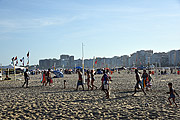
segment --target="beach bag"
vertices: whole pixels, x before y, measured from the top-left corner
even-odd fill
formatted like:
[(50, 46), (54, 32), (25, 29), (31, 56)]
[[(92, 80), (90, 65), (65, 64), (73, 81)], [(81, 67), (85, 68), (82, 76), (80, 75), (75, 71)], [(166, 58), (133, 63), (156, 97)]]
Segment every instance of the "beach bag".
[(53, 83), (53, 81), (54, 80), (50, 79), (50, 83)]

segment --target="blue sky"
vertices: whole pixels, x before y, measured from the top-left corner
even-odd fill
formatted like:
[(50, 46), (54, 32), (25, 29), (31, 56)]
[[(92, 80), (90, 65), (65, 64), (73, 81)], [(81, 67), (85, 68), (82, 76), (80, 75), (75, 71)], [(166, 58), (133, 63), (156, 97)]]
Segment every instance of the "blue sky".
[(0, 58), (0, 62), (4, 65), (10, 64), (12, 56), (17, 56), (20, 58), (25, 57), (28, 51), (30, 51), (30, 64), (38, 64), (39, 59), (50, 58), (55, 58), (59, 59), (59, 54), (67, 54), (74, 55), (76, 59), (81, 58), (81, 48), (82, 42), (86, 45), (84, 46), (85, 52), (85, 58), (93, 58), (93, 56), (102, 57), (109, 57), (125, 55), (129, 55), (132, 53), (142, 49), (147, 50), (151, 49), (155, 52), (166, 52), (173, 49), (180, 49), (180, 0), (0, 0), (0, 42), (1, 47)]

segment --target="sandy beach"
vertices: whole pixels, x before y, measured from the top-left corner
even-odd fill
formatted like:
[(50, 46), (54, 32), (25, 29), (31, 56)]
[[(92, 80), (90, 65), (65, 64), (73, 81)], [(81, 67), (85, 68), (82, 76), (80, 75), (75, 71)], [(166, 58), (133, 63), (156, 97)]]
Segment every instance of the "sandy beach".
[[(169, 91), (167, 84), (169, 82), (173, 82), (173, 87), (180, 95), (180, 76), (176, 75), (166, 75), (158, 76), (157, 80), (153, 75), (154, 80), (153, 83), (152, 90), (148, 91), (146, 97), (142, 92), (138, 92), (135, 96), (131, 96), (134, 92), (134, 87), (136, 82), (134, 74), (127, 74), (123, 73), (119, 74), (115, 73), (112, 76), (112, 81), (110, 85), (111, 91), (110, 99), (105, 99), (105, 95), (103, 91), (99, 90), (89, 91), (82, 91), (81, 86), (79, 91), (75, 91), (77, 80), (78, 79), (76, 74), (71, 75), (67, 75), (63, 78), (53, 79), (54, 81), (53, 86), (43, 86), (40, 82), (41, 75), (30, 76), (31, 78), (29, 81), (29, 88), (22, 88), (23, 80), (0, 81), (0, 119), (127, 119), (175, 119), (180, 120), (180, 107), (177, 108), (175, 105), (169, 106), (167, 99), (170, 96), (165, 93)], [(101, 75), (95, 75), (96, 79), (95, 84), (100, 87), (101, 81)], [(63, 90), (63, 83), (65, 79), (67, 82), (67, 88)], [(180, 98), (176, 96), (176, 103), (180, 106)], [(17, 77), (23, 79), (23, 76)], [(85, 88), (87, 89), (87, 85)]]

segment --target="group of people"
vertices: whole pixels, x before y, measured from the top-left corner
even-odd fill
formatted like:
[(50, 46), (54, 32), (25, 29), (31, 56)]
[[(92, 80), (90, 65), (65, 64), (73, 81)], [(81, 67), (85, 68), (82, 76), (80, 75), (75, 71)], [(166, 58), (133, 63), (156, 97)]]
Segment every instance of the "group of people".
[[(42, 82), (44, 87), (45, 86), (49, 83), (49, 85), (50, 87), (52, 82), (53, 83), (51, 76), (51, 72), (49, 68), (48, 71), (43, 71), (42, 73), (41, 84)], [(22, 86), (23, 88), (26, 84), (26, 88), (28, 88), (28, 82), (30, 78), (28, 74), (28, 69), (26, 69), (24, 73), (24, 79), (25, 81)]]
[[(91, 87), (91, 90), (94, 90), (95, 87), (97, 90), (97, 86), (94, 85), (95, 78), (94, 73), (94, 71), (93, 70), (89, 71), (91, 70), (87, 70), (86, 75), (87, 75), (87, 79), (86, 80), (88, 89), (89, 91)], [(84, 87), (83, 83), (84, 85), (83, 81), (83, 77), (82, 72), (78, 69), (77, 71), (78, 75), (78, 79), (77, 86), (76, 90), (78, 90), (79, 85), (81, 85), (84, 91)]]
[[(136, 94), (137, 90), (137, 89), (141, 89), (143, 91), (144, 95), (146, 95), (146, 91), (145, 93), (144, 88), (146, 88), (147, 92), (151, 87), (152, 86), (151, 81), (153, 80), (151, 76), (151, 71), (149, 71), (149, 75), (146, 71), (147, 70), (143, 70), (143, 72), (142, 76), (140, 76), (140, 72), (136, 69), (135, 68), (136, 82), (135, 88), (133, 96)], [(142, 77), (142, 82), (141, 80)]]
[(43, 83), (43, 86), (47, 86), (48, 82), (50, 87), (53, 82), (51, 76), (51, 72), (49, 68), (48, 71), (44, 71), (42, 72), (42, 76), (41, 83)]
[[(151, 76), (151, 71), (149, 71), (149, 75), (146, 71), (147, 70), (143, 70), (143, 72), (142, 76), (140, 76), (140, 72), (136, 69), (135, 68), (136, 83), (134, 92), (133, 97), (136, 94), (137, 90), (137, 89), (141, 89), (145, 96), (146, 94), (145, 90), (145, 87), (147, 92), (151, 87), (152, 86), (151, 81), (153, 80)], [(109, 84), (111, 80), (112, 82), (108, 69), (107, 71), (103, 70), (103, 75), (101, 79), (101, 85), (100, 89), (105, 92), (107, 100), (109, 98), (110, 94), (110, 88)], [(97, 88), (94, 84), (95, 79), (94, 72), (93, 70), (87, 70), (86, 75), (87, 75), (86, 79), (88, 90), (94, 90), (94, 88), (98, 89)], [(44, 87), (45, 86), (49, 83), (49, 86), (51, 86), (52, 80), (51, 76), (51, 72), (49, 68), (48, 71), (43, 71), (42, 76), (41, 84), (42, 82)], [(177, 107), (177, 105), (175, 101), (175, 93), (178, 97), (179, 96), (175, 90), (174, 90), (172, 86), (173, 86), (172, 83), (168, 83), (169, 90), (170, 91), (166, 93), (171, 95), (169, 97), (168, 99), (171, 106), (172, 104), (171, 100), (171, 98)], [(82, 87), (84, 91), (84, 89), (83, 76), (81, 71), (79, 70), (77, 70), (78, 76), (79, 77), (78, 80), (76, 90), (78, 90), (80, 84)], [(22, 86), (23, 88), (26, 84), (26, 87), (28, 87), (28, 80), (30, 79), (28, 73), (27, 74), (28, 70), (27, 68), (26, 71), (24, 73), (25, 82), (24, 83)], [(64, 82), (64, 88), (67, 88), (65, 87), (66, 81), (66, 79)]]
[[(109, 82), (111, 81), (111, 77), (109, 75), (109, 71), (107, 70), (108, 71), (103, 70), (103, 75), (101, 79), (102, 83), (100, 88), (105, 92), (107, 100), (109, 97), (110, 92), (109, 89)], [(91, 87), (91, 90), (94, 90), (94, 86), (97, 90), (97, 86), (94, 85), (95, 78), (94, 76), (94, 72), (92, 69), (91, 71), (87, 70), (87, 74), (86, 72), (87, 78), (86, 80), (88, 89), (89, 91)], [(77, 70), (78, 75), (79, 79), (78, 79), (76, 91), (77, 89), (78, 91), (79, 85), (81, 85), (84, 91), (84, 85), (82, 76), (82, 72), (79, 70)]]
[[(140, 73), (136, 68), (135, 72), (136, 76), (136, 82), (137, 80), (135, 87), (134, 93), (133, 96), (136, 94), (137, 90), (137, 89), (141, 89), (143, 92), (145, 96), (146, 94), (146, 92), (144, 90), (145, 87), (148, 92), (149, 88), (151, 88), (152, 84), (151, 85), (151, 80), (153, 80), (151, 76), (151, 72), (150, 70), (148, 75), (146, 72), (146, 70), (143, 70), (143, 72), (142, 77), (141, 76), (140, 78)], [(171, 99), (172, 99), (176, 106), (177, 108), (177, 105), (175, 101), (175, 93), (178, 97), (179, 96), (175, 90), (174, 90), (172, 86), (173, 86), (172, 83), (168, 83), (169, 90), (170, 91), (166, 93), (171, 95), (169, 96), (168, 100), (171, 106), (172, 104)], [(141, 79), (141, 78), (142, 78), (142, 82)]]

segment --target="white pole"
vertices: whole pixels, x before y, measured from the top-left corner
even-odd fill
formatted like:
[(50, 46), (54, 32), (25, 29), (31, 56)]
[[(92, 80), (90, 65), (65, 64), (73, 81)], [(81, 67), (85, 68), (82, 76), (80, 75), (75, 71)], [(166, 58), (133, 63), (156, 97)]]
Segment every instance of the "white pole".
[(94, 72), (95, 64), (95, 55), (93, 58), (93, 70)]
[(54, 71), (56, 68), (56, 63), (54, 63)]
[(1, 65), (1, 74), (2, 72), (2, 63)]
[(105, 57), (104, 60), (104, 69), (106, 66), (105, 61)]
[(83, 84), (85, 84), (85, 80), (84, 71), (84, 55), (83, 42), (82, 45), (82, 67), (83, 77), (82, 75), (83, 79)]
[(2, 63), (1, 65), (1, 69), (0, 76), (0, 80), (4, 80), (2, 78), (3, 73), (2, 70)]
[(14, 69), (14, 78), (16, 81), (16, 72), (14, 60), (13, 59)]

